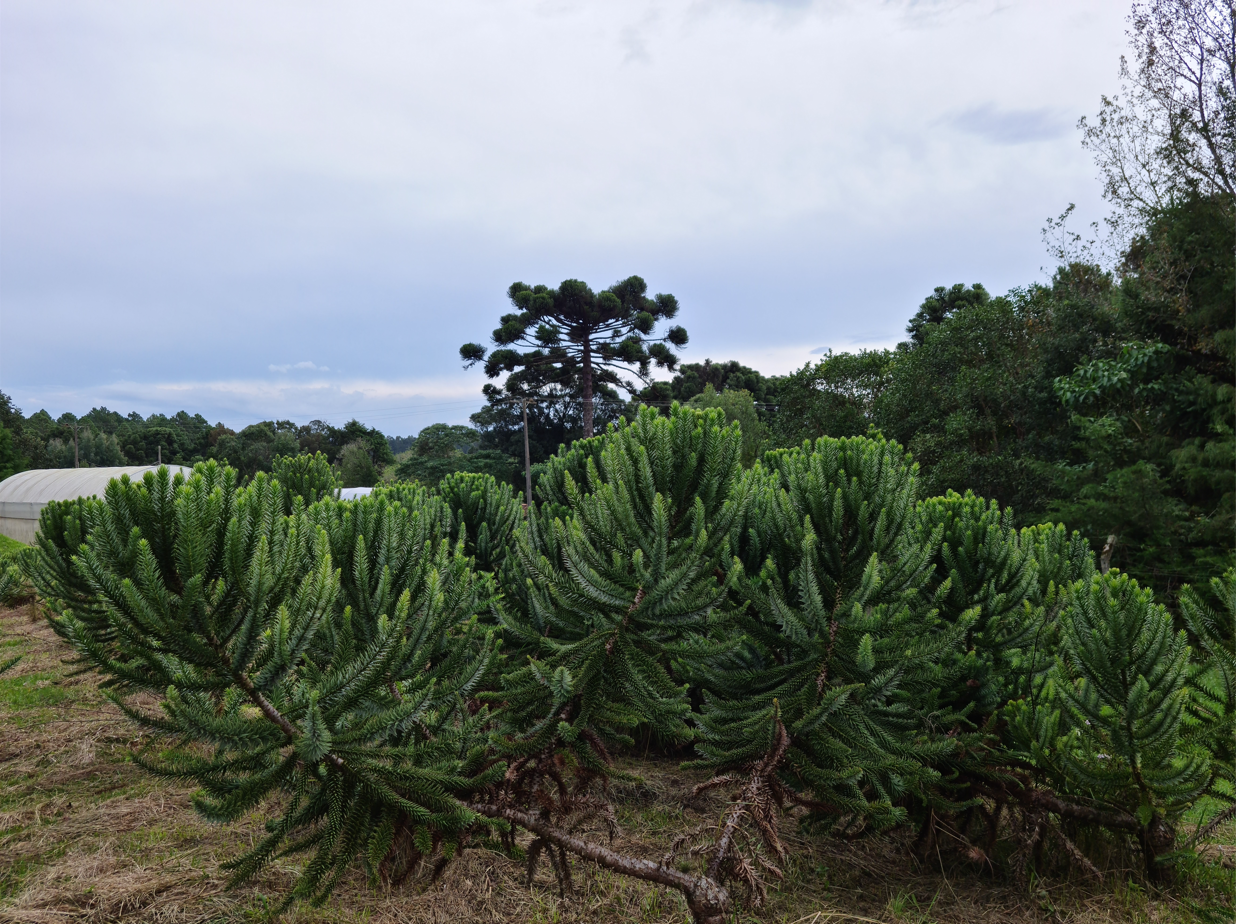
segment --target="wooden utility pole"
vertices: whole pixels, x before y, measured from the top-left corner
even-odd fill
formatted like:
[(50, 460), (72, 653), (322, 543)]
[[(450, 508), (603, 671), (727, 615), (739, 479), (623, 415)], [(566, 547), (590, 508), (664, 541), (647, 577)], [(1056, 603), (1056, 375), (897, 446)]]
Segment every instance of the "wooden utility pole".
[(79, 454), (78, 433), (79, 423), (75, 422), (70, 425), (73, 429), (74, 443), (74, 467), (75, 469), (79, 467)]
[(531, 470), (528, 425), (528, 416), (527, 412), (530, 399), (524, 398), (522, 402), (523, 427), (524, 431), (525, 481), (526, 479), (526, 506), (531, 508), (533, 502), (532, 495)]

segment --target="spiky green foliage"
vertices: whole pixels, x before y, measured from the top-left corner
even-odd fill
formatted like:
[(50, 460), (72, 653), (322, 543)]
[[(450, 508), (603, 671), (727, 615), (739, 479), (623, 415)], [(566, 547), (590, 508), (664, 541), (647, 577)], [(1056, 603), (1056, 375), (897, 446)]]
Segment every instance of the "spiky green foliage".
[[(23, 580), (21, 572), (17, 565), (11, 562), (0, 562), (0, 605), (8, 605), (22, 590)], [(0, 674), (10, 669), (20, 660), (20, 655), (0, 661)]]
[(942, 621), (919, 590), (929, 577), (932, 551), (940, 541), (940, 528), (921, 540), (911, 528), (915, 514), (915, 470), (898, 446), (882, 439), (821, 439), (800, 449), (769, 454), (747, 477), (759, 484), (760, 528), (770, 549), (763, 566), (739, 586), (746, 607), (735, 618), (748, 639), (741, 656), (720, 667), (707, 692), (702, 714), (698, 765), (725, 772), (749, 768), (774, 748), (783, 725), (791, 740), (779, 774), (786, 790), (810, 801), (820, 810), (886, 825), (906, 818), (897, 802), (936, 777), (929, 765), (956, 747), (943, 731), (956, 717), (936, 709), (944, 676), (942, 663), (976, 621), (971, 611), (960, 614), (953, 624)]
[(334, 497), (341, 485), (335, 469), (324, 453), (317, 452), (312, 455), (276, 456), (272, 463), (272, 475), (280, 485), (285, 515), (292, 513), (296, 498), (300, 498), (303, 507), (307, 507), (324, 498)]
[(91, 620), (96, 610), (96, 602), (91, 588), (73, 567), (72, 560), (89, 534), (92, 512), (100, 503), (95, 499), (79, 498), (75, 500), (48, 502), (41, 512), (33, 553), (23, 559), (23, 565), (37, 592), (53, 608), (73, 607), (80, 619)]
[(2, 561), (0, 565), (0, 605), (7, 605), (20, 595), (24, 587), (24, 581), (21, 569), (17, 563), (12, 561)]
[[(441, 640), (447, 647), (457, 646), (450, 635), (451, 619), (466, 620), (486, 610), (494, 592), (491, 579), (472, 570), (467, 556), (448, 539), (442, 524), (450, 519), (441, 498), (424, 490), (404, 493), (404, 503), (395, 502), (386, 494), (377, 494), (344, 503), (327, 500), (310, 507), (304, 518), (325, 534), (332, 560), (339, 568), (341, 589), (330, 619), (323, 627), (316, 643), (346, 656), (371, 644), (381, 618), (397, 609), (402, 595), (408, 594), (414, 612), (440, 614), (426, 624), (428, 650), (416, 652), (419, 658)], [(427, 659), (398, 668), (397, 674), (426, 667)], [(435, 652), (431, 660), (436, 663), (441, 652)]]
[(1191, 696), (1188, 685), (1190, 652), (1185, 632), (1174, 629), (1172, 616), (1130, 577), (1113, 572), (1095, 573), (1078, 587), (1062, 616), (1062, 650), (1055, 678), (1040, 706), (1041, 740), (1050, 744), (1041, 755), (1041, 768), (1055, 778), (1059, 791), (1137, 817), (1149, 860), (1173, 846), (1172, 827), (1179, 815), (1209, 786), (1211, 771), (1209, 756), (1186, 738), (1185, 711)]
[[(596, 442), (564, 452), (542, 479), (560, 477), (563, 481), (546, 487), (543, 494), (561, 498), (568, 515), (521, 529), (517, 548), (525, 573), (525, 611), (509, 607), (503, 628), (530, 657), (527, 664), (503, 678), (506, 713), (532, 747), (542, 747), (557, 733), (570, 743), (587, 731), (615, 741), (630, 743), (632, 731), (642, 724), (667, 741), (687, 739), (689, 705), (685, 686), (673, 672), (675, 658), (696, 653), (733, 578), (728, 532), (745, 499), (731, 490), (739, 475), (741, 440), (738, 428), (724, 426), (721, 411), (692, 411), (676, 405), (666, 418), (649, 408)], [(553, 534), (554, 559), (538, 541), (538, 528)]]
[(460, 472), (447, 475), (438, 485), (437, 492), (452, 513), (451, 539), (453, 544), (463, 537), (466, 553), (473, 558), (477, 569), (491, 573), (499, 571), (505, 563), (514, 532), (523, 520), (522, 506), (510, 485), (497, 481), (492, 475)]
[[(161, 469), (140, 482), (113, 481), (92, 516), (90, 532), (71, 564), (74, 572), (96, 595), (107, 626), (79, 619), (70, 605), (62, 606), (62, 631), (80, 655), (124, 685), (109, 695), (128, 715), (166, 740), (167, 750), (137, 757), (150, 771), (197, 782), (196, 808), (212, 821), (231, 821), (274, 798), (278, 799), (266, 836), (230, 866), (241, 881), (278, 855), (311, 852), (290, 898), (323, 899), (358, 857), (376, 875), (403, 857), (408, 863), (442, 848), (448, 853), (476, 820), (457, 797), (489, 783), (502, 765), (485, 770), (476, 718), (463, 706), (493, 657), (493, 645), (475, 629), (470, 593), (445, 590), (454, 581), (468, 581), (467, 562), (441, 544), (407, 541), (410, 531), (391, 527), (411, 514), (388, 503), (317, 506), (318, 521), (335, 525), (326, 511), (341, 507), (374, 511), (371, 543), (380, 562), (417, 558), (415, 566), (382, 569), (380, 595), (366, 580), (353, 580), (352, 603), (390, 602), (381, 612), (373, 604), (354, 619), (351, 606), (340, 607), (340, 574), (333, 566), (330, 534), (298, 508), (285, 517), (282, 487), (262, 474), (238, 491), (235, 473), (212, 462), (197, 466), (188, 481)], [(162, 714), (149, 712), (124, 695), (138, 689), (157, 696)], [(416, 584), (388, 589), (383, 583), (395, 574), (416, 576)], [(342, 626), (356, 626), (352, 644), (341, 643)]]
[(1179, 595), (1180, 612), (1194, 641), (1188, 681), (1193, 695), (1188, 717), (1192, 727), (1191, 738), (1212, 753), (1214, 779), (1212, 794), (1232, 804), (1234, 800), (1235, 684), (1235, 572), (1231, 569), (1223, 576), (1212, 580), (1206, 593), (1198, 593), (1189, 585), (1183, 585)]
[(964, 635), (962, 652), (958, 655), (957, 678), (947, 697), (956, 708), (970, 708), (972, 721), (980, 721), (1010, 699), (1039, 665), (1032, 655), (1037, 631), (1045, 620), (1039, 601), (1034, 542), (1027, 542), (1013, 527), (1013, 513), (968, 492), (962, 496), (950, 490), (945, 496), (928, 499), (918, 506), (915, 529), (921, 542), (937, 541), (932, 547), (931, 568), (925, 586), (937, 603), (939, 618), (954, 625), (965, 618), (971, 626)]

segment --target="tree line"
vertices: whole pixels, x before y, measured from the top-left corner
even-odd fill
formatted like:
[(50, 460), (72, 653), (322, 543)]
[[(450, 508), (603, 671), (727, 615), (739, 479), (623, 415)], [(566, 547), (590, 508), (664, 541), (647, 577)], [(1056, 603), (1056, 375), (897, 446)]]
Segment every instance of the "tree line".
[(219, 422), (212, 426), (202, 415), (181, 411), (172, 416), (156, 413), (145, 417), (134, 411), (126, 416), (101, 406), (79, 417), (68, 412), (54, 418), (44, 409), (26, 417), (7, 394), (0, 393), (0, 480), (26, 469), (152, 465), (158, 462), (189, 466), (211, 459), (227, 463), (246, 478), (271, 470), (276, 457), (321, 453), (338, 468), (347, 485), (374, 485), (394, 458), (388, 439), (378, 430), (353, 419), (340, 428), (317, 419), (301, 425), (289, 420), (261, 421), (236, 431)]

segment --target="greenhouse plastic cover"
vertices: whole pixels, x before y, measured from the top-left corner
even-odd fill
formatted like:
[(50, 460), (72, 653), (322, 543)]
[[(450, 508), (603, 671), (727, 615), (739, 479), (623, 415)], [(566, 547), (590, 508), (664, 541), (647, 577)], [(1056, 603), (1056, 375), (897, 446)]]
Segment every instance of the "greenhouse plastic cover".
[[(38, 519), (42, 509), (49, 501), (70, 500), (80, 497), (102, 496), (110, 480), (125, 475), (138, 482), (146, 472), (158, 471), (159, 466), (136, 466), (62, 469), (37, 469), (20, 472), (0, 482), (0, 519)], [(188, 476), (192, 470), (181, 466), (167, 466), (171, 474), (182, 473)]]

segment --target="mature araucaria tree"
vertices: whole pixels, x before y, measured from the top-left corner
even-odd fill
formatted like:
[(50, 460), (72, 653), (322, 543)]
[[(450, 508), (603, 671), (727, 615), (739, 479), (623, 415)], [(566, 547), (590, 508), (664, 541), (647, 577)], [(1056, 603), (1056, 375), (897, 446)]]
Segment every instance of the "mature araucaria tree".
[(504, 387), (512, 397), (532, 397), (554, 385), (582, 395), (584, 437), (593, 436), (593, 403), (596, 386), (619, 386), (633, 394), (638, 388), (620, 375), (633, 372), (647, 386), (651, 364), (673, 372), (678, 360), (670, 347), (681, 348), (689, 341), (686, 329), (676, 324), (657, 336), (654, 326), (677, 316), (679, 304), (672, 294), (646, 295), (647, 285), (640, 276), (632, 276), (597, 294), (582, 281), (567, 279), (556, 289), (517, 282), (509, 286), (508, 297), (519, 312), (503, 315), (491, 338), (496, 348), (487, 357), (487, 347), (469, 342), (459, 349), (467, 368), (481, 361), (489, 379), (510, 372)]

